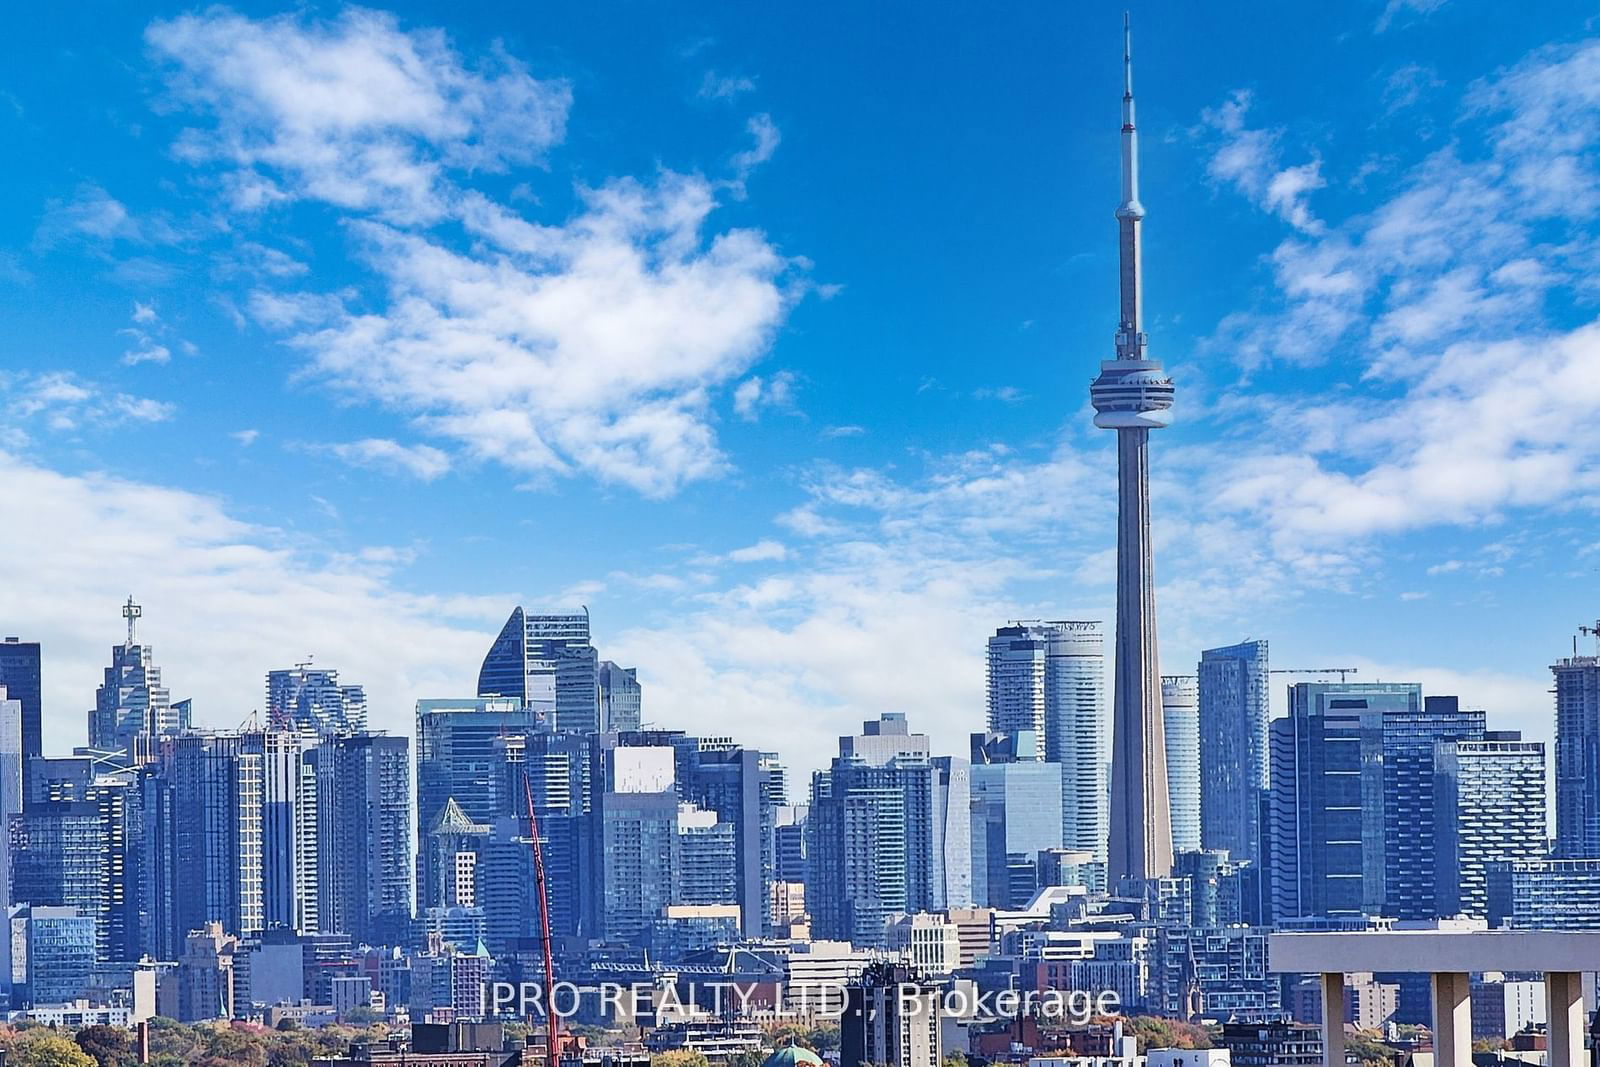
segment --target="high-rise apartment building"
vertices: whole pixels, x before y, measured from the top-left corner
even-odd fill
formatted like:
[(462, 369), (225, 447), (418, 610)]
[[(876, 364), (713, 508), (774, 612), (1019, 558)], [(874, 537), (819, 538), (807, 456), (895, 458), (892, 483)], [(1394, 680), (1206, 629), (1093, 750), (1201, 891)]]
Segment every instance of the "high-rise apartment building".
[(367, 702), (364, 688), (360, 685), (340, 683), (337, 671), (312, 667), (310, 663), (299, 663), (292, 668), (269, 671), (266, 680), (266, 719), (273, 728), (301, 731), (317, 736), (330, 733), (352, 733), (366, 730)]
[(519, 700), (534, 713), (538, 722), (558, 731), (598, 732), (601, 726), (598, 654), (591, 642), (589, 613), (534, 615), (515, 607), (482, 663), (478, 684), (479, 697), (511, 697)]
[(1486, 868), (1489, 862), (1545, 859), (1547, 826), (1545, 745), (1538, 742), (1524, 742), (1516, 732), (1488, 732), (1482, 741), (1444, 741), (1437, 745), (1435, 806), (1437, 911), (1441, 915), (1488, 919)]
[[(889, 737), (918, 738), (904, 731), (903, 717), (866, 724), (863, 735), (840, 739), (841, 755), (833, 760), (829, 770), (814, 773), (808, 820), (808, 880), (806, 891), (817, 937), (852, 941), (860, 945), (884, 945), (886, 920), (894, 913), (931, 910), (936, 882), (933, 820), (936, 773), (931, 760), (903, 741), (898, 745), (861, 744), (882, 741), (885, 723), (897, 728)], [(899, 746), (908, 750), (874, 763), (863, 753), (891, 753)]]
[(1556, 714), (1555, 733), (1556, 856), (1567, 858), (1600, 858), (1600, 656), (1578, 656), (1575, 651), (1572, 657), (1556, 661), (1551, 668), (1554, 677)]
[(987, 690), (988, 725), (991, 732), (1012, 737), (1032, 735), (1036, 746), (1018, 752), (1059, 766), (1062, 777), (1062, 838), (1067, 848), (1092, 851), (1098, 861), (1105, 861), (1108, 821), (1107, 796), (1110, 732), (1104, 693), (1104, 635), (1101, 623), (1092, 621), (1017, 622), (998, 629), (988, 643)]
[(1486, 865), (1488, 924), (1493, 928), (1600, 930), (1600, 858), (1510, 861), (1489, 861)]
[(674, 903), (686, 905), (739, 905), (738, 896), (735, 829), (732, 824), (719, 819), (717, 812), (700, 808), (687, 802), (678, 805), (675, 867), (678, 875)]
[(1419, 920), (1437, 917), (1436, 753), (1440, 743), (1483, 740), (1486, 714), (1481, 710), (1462, 709), (1455, 696), (1431, 696), (1424, 699), (1420, 713), (1391, 708), (1381, 717), (1384, 821), (1384, 915), (1404, 920)]
[(0, 688), (7, 690), (8, 698), (20, 701), (21, 709), (22, 750), (25, 761), (42, 755), (42, 670), (40, 646), (38, 642), (25, 642), (16, 637), (6, 637), (0, 644)]
[[(669, 739), (675, 753), (675, 770), (680, 798), (712, 813), (729, 828), (733, 841), (732, 871), (737, 890), (731, 902), (740, 906), (742, 930), (748, 937), (764, 936), (770, 924), (770, 891), (775, 863), (774, 834), (777, 804), (773, 801), (782, 795), (782, 768), (769, 755), (737, 745), (729, 738), (695, 738), (678, 735)], [(724, 902), (682, 900), (681, 904)]]
[(1261, 797), (1268, 787), (1268, 725), (1270, 718), (1268, 642), (1246, 641), (1235, 645), (1203, 651), (1198, 668), (1198, 715), (1201, 786), (1201, 845), (1208, 850), (1226, 850), (1236, 860), (1255, 859), (1259, 850)]
[(409, 932), (412, 903), (410, 750), (408, 738), (369, 733), (329, 738), (306, 753), (316, 775), (319, 854), (318, 915), (323, 931), (347, 934), (354, 939), (376, 945), (404, 944)]
[(1192, 676), (1163, 676), (1162, 681), (1162, 701), (1169, 801), (1174, 853), (1198, 850), (1201, 845), (1201, 781), (1196, 678)]
[(939, 988), (907, 968), (899, 965), (873, 964), (846, 988), (846, 1005), (840, 1024), (839, 1067), (937, 1067), (942, 1061)]
[(638, 942), (662, 910), (675, 902), (678, 884), (678, 830), (679, 798), (676, 790), (674, 750), (669, 746), (643, 745), (613, 748), (605, 754), (606, 787), (599, 801), (598, 828), (602, 863), (600, 920), (606, 937)]

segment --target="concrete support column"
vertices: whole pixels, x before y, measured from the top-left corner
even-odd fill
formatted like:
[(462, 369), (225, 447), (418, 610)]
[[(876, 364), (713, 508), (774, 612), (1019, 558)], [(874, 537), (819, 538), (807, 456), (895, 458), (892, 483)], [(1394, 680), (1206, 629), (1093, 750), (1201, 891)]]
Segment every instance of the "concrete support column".
[(1468, 974), (1459, 972), (1437, 972), (1432, 975), (1433, 1026), (1436, 1067), (1472, 1067), (1471, 1059), (1472, 1047), (1470, 989)]
[(1581, 972), (1548, 972), (1544, 975), (1547, 1005), (1548, 1035), (1548, 1067), (1584, 1067), (1584, 1010)]
[(1344, 1067), (1346, 1062), (1345, 1045), (1345, 979), (1343, 973), (1330, 972), (1321, 974), (1321, 1009), (1325, 1067)]

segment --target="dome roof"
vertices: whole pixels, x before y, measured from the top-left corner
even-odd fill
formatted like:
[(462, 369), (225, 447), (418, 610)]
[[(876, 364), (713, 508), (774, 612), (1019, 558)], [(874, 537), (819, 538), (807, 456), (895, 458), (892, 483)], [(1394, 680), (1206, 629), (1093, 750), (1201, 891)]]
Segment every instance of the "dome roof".
[(811, 1050), (795, 1044), (790, 1044), (776, 1050), (764, 1061), (762, 1067), (821, 1067), (823, 1061)]

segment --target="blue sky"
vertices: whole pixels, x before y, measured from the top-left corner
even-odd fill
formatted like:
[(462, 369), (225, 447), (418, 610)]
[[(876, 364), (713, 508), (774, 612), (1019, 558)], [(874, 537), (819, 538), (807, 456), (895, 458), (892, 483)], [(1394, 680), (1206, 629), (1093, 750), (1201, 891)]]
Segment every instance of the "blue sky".
[[(0, 460), (8, 504), (0, 530), (0, 626), (47, 643), (47, 743), (76, 744), (128, 592), (138, 597), (169, 686), (214, 727), (238, 723), (260, 704), (261, 673), (311, 654), (369, 687), (376, 721), (406, 730), (415, 698), (469, 692), (482, 651), (512, 605), (589, 605), (602, 654), (640, 667), (648, 719), (778, 750), (803, 772), (862, 718), (904, 709), (949, 752), (982, 723), (982, 642), (1006, 618), (1110, 616), (1114, 454), (1089, 419), (1086, 390), (1114, 330), (1120, 4), (852, 5), (576, 5), (19, 10), (0, 51)], [(1361, 678), (1416, 679), (1542, 738), (1551, 733), (1547, 665), (1597, 612), (1600, 350), (1593, 280), (1599, 248), (1600, 49), (1588, 4), (1548, 3), (1533, 16), (1486, 2), (1135, 6), (1151, 346), (1178, 380), (1177, 420), (1154, 443), (1163, 669), (1187, 674), (1201, 647), (1266, 636), (1278, 666), (1361, 666)]]

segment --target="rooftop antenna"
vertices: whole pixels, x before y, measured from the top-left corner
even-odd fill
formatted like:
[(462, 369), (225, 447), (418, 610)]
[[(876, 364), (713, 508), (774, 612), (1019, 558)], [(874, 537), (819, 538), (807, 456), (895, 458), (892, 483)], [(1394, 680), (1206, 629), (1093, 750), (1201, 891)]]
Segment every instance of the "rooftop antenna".
[(122, 616), (127, 620), (127, 645), (131, 646), (135, 644), (136, 621), (142, 616), (142, 607), (136, 603), (130, 593), (121, 611)]

